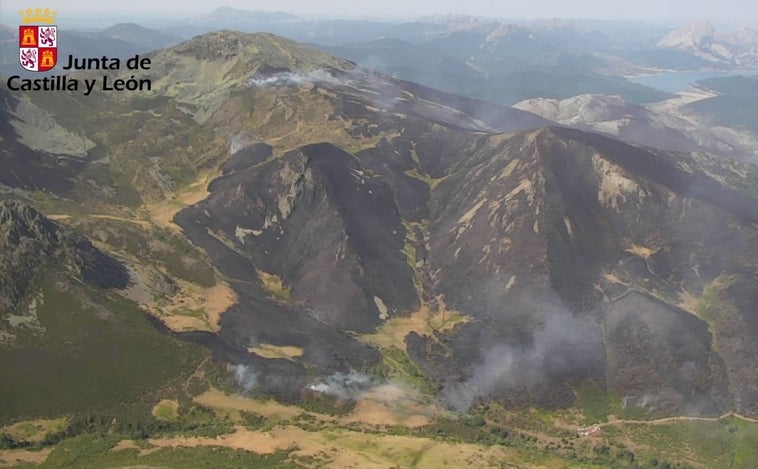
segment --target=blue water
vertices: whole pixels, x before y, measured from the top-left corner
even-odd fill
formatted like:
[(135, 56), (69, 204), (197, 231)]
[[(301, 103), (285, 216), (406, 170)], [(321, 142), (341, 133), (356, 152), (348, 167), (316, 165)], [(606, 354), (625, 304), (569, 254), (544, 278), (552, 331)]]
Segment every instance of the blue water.
[(724, 71), (688, 71), (666, 72), (648, 76), (631, 78), (629, 80), (636, 83), (663, 91), (671, 93), (686, 91), (691, 87), (689, 86), (697, 81), (709, 78), (716, 77), (743, 75), (749, 76), (758, 74), (758, 68), (754, 68), (746, 70), (722, 72)]

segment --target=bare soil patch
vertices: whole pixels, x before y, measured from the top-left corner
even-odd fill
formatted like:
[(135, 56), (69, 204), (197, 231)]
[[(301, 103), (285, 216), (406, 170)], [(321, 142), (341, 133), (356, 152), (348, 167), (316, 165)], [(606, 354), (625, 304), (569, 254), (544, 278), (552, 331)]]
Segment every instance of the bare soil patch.
[(27, 450), (23, 449), (5, 450), (0, 450), (0, 466), (9, 467), (24, 463), (42, 464), (46, 461), (53, 448), (46, 448), (39, 450)]

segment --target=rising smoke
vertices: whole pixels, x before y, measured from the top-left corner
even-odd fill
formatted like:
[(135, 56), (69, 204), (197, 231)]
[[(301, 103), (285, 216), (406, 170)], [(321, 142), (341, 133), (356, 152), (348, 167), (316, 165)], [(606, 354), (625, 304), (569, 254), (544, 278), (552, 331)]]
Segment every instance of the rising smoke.
[[(381, 383), (374, 378), (368, 375), (356, 372), (337, 372), (331, 375), (325, 376), (314, 382), (308, 385), (305, 389), (343, 399), (359, 399), (365, 392), (378, 386), (387, 386), (387, 383)], [(259, 378), (259, 374), (252, 365), (235, 364), (229, 367), (232, 373), (236, 384), (246, 392), (248, 392), (260, 386)]]
[(325, 82), (338, 83), (339, 81), (332, 74), (325, 70), (321, 69), (317, 69), (306, 73), (286, 72), (282, 72), (267, 76), (253, 76), (247, 80), (247, 85), (259, 87), (270, 86), (297, 86), (310, 83)]
[(236, 135), (230, 139), (230, 155), (234, 155), (246, 146), (250, 144), (250, 141), (242, 135)]
[(231, 367), (235, 381), (238, 385), (247, 392), (258, 386), (258, 375), (250, 365), (237, 364)]
[(532, 297), (520, 305), (528, 314), (522, 317), (538, 316), (542, 324), (535, 327), (531, 342), (525, 344), (508, 341), (487, 340), (480, 349), (481, 360), (469, 368), (466, 379), (462, 381), (450, 381), (444, 386), (442, 394), (444, 401), (457, 411), (466, 411), (480, 399), (512, 391), (529, 392), (537, 387), (570, 378), (591, 376), (604, 361), (601, 331), (591, 319), (578, 318), (554, 300), (536, 300)]
[(357, 399), (371, 387), (377, 384), (373, 378), (367, 375), (355, 372), (346, 373), (342, 372), (338, 372), (328, 376), (324, 377), (318, 381), (307, 386), (309, 390), (344, 399)]
[(370, 70), (359, 68), (345, 72), (341, 72), (338, 77), (326, 70), (322, 69), (313, 70), (306, 73), (299, 73), (288, 71), (271, 74), (254, 75), (247, 80), (247, 85), (252, 87), (283, 86), (296, 86), (319, 83), (324, 84), (339, 85), (352, 88), (363, 93), (365, 97), (373, 104), (386, 111), (392, 110), (400, 100), (404, 99), (401, 89), (392, 81)]

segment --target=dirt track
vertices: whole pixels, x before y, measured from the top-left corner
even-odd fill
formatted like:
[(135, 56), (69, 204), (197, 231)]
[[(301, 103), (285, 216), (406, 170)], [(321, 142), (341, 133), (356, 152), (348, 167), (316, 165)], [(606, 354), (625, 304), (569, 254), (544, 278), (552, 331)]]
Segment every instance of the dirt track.
[(711, 421), (709, 422), (719, 421), (730, 417), (734, 417), (746, 421), (753, 423), (758, 423), (758, 419), (743, 416), (733, 412), (729, 412), (717, 417), (697, 417), (679, 416), (650, 420), (640, 420), (620, 419), (598, 424), (597, 427), (602, 428), (608, 426), (620, 424), (644, 424), (657, 425), (680, 421)]

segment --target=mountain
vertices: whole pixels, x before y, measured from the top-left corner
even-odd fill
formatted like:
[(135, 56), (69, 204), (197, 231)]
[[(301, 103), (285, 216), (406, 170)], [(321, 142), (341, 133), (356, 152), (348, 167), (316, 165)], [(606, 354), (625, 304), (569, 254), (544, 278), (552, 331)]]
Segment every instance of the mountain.
[(684, 27), (673, 31), (668, 34), (658, 42), (658, 46), (663, 47), (678, 48), (693, 52), (705, 53), (709, 54), (709, 59), (731, 59), (731, 55), (727, 49), (718, 44), (714, 44), (714, 38), (715, 32), (713, 26), (709, 23), (691, 23)]
[(665, 93), (632, 83), (624, 78), (601, 74), (600, 70), (607, 68), (606, 61), (580, 48), (578, 41), (573, 48), (562, 44), (575, 44), (563, 36), (570, 33), (528, 29), (522, 26), (498, 22), (477, 21), (454, 27), (448, 23), (432, 24), (439, 28), (427, 36), (414, 41), (403, 38), (403, 31), (393, 31), (400, 39), (389, 36), (371, 41), (333, 46), (319, 46), (322, 50), (354, 61), (361, 65), (398, 78), (417, 82), (456, 94), (506, 105), (511, 105), (527, 98), (546, 97), (560, 99), (591, 92), (622, 95), (628, 101), (639, 103), (658, 101), (671, 96)]
[[(6, 25), (0, 25), (0, 65), (4, 69), (10, 65), (17, 65), (17, 60), (16, 56), (18, 47), (17, 43), (18, 39), (16, 30)], [(10, 74), (7, 72), (2, 73), (5, 75)], [(14, 55), (10, 55), (12, 51)]]
[[(366, 333), (388, 318), (408, 315), (418, 307), (413, 288), (435, 308), (450, 307), (473, 319), (446, 334), (427, 336), (412, 333), (405, 338), (409, 353), (442, 387), (452, 405), (466, 410), (476, 399), (507, 395), (515, 401), (553, 405), (572, 402), (568, 380), (594, 378), (641, 404), (643, 394), (659, 393), (655, 401), (643, 401), (661, 411), (692, 409), (715, 414), (730, 406), (725, 389), (704, 383), (729, 382), (711, 346), (707, 323), (682, 307), (680, 296), (704, 290), (721, 275), (722, 263), (706, 272), (707, 255), (697, 262), (701, 278), (685, 271), (678, 251), (691, 243), (719, 242), (720, 229), (708, 234), (700, 229), (692, 242), (681, 238), (680, 223), (666, 228), (664, 215), (638, 236), (631, 230), (637, 218), (669, 210), (647, 201), (681, 197), (698, 208), (678, 221), (686, 225), (729, 209), (734, 224), (758, 219), (756, 200), (720, 186), (706, 174), (691, 174), (663, 161), (655, 168), (659, 155), (588, 134), (555, 129), (474, 141), (452, 135), (441, 145), (425, 140), (411, 140), (402, 134), (388, 143), (356, 154), (362, 165), (332, 145), (308, 146), (256, 169), (262, 179), (233, 174), (212, 184), (210, 198), (177, 219), (194, 242), (218, 253), (217, 265), (243, 265), (239, 256), (280, 277), (290, 289), (293, 303), (306, 305), (322, 322)], [(678, 375), (647, 350), (636, 356), (624, 337), (633, 331), (663, 354), (684, 353), (674, 363), (692, 362), (702, 383)], [(398, 179), (387, 166), (414, 142), (419, 161), (415, 167), (409, 154), (393, 164), (440, 182), (431, 189), (408, 177)], [(239, 232), (252, 233), (238, 238), (237, 253), (221, 248), (218, 238), (230, 240)], [(402, 253), (403, 237), (413, 237), (411, 265), (404, 264)], [(686, 353), (668, 338), (681, 333), (693, 348)], [(751, 263), (742, 249), (734, 266), (735, 276)], [(660, 253), (663, 272), (646, 265), (652, 253)], [(479, 149), (462, 161), (452, 157), (473, 145)], [(753, 245), (755, 233), (744, 234), (738, 245)], [(511, 376), (523, 367), (532, 369), (522, 380)], [(232, 214), (245, 213), (246, 226), (238, 225)], [(201, 228), (210, 225), (222, 230), (211, 237)], [(226, 317), (238, 332), (241, 327), (233, 312)], [(661, 315), (664, 324), (647, 322)], [(431, 353), (443, 346), (450, 354)], [(651, 238), (678, 242), (650, 243)], [(314, 250), (313, 239), (323, 240)], [(691, 395), (692, 385), (701, 390)]]
[[(367, 333), (379, 324), (379, 311), (385, 308), (405, 312), (419, 303), (403, 253), (404, 232), (391, 197), (376, 210), (385, 211), (395, 233), (382, 234), (383, 244), (370, 247), (377, 239), (365, 239), (366, 247), (352, 254), (352, 262), (330, 273), (346, 280), (344, 299), (332, 293), (314, 303), (283, 300), (271, 291), (272, 285), (288, 285), (289, 278), (277, 273), (280, 267), (231, 256), (240, 249), (233, 246), (251, 235), (250, 220), (218, 219), (209, 240), (205, 227), (196, 232), (194, 219), (178, 218), (194, 244), (203, 246), (226, 280), (221, 284), (214, 273), (198, 269), (205, 256), (186, 247), (176, 234), (167, 249), (179, 258), (152, 263), (140, 258), (139, 250), (149, 245), (159, 226), (177, 230), (169, 215), (157, 227), (139, 231), (141, 224), (125, 226), (128, 237), (113, 228), (98, 228), (97, 220), (120, 226), (119, 219), (132, 220), (146, 203), (154, 216), (173, 205), (169, 202), (198, 181), (198, 171), (207, 172), (229, 159), (230, 146), (246, 148), (246, 142), (270, 142), (274, 152), (298, 152), (307, 142), (319, 143), (329, 134), (333, 143), (354, 151), (375, 145), (405, 125), (419, 125), (435, 134), (449, 128), (461, 131), (509, 131), (542, 125), (548, 122), (529, 113), (454, 96), (358, 69), (355, 65), (278, 37), (264, 34), (248, 35), (228, 31), (202, 36), (152, 55), (155, 94), (115, 96), (103, 102), (100, 110), (90, 107), (85, 97), (74, 94), (43, 93), (7, 96), (6, 136), (18, 149), (9, 146), (5, 158), (12, 163), (28, 152), (27, 179), (9, 178), (3, 182), (17, 190), (35, 192), (45, 180), (34, 163), (42, 168), (73, 159), (80, 165), (68, 173), (52, 170), (51, 175), (64, 176), (56, 196), (87, 208), (81, 222), (84, 232), (101, 238), (127, 260), (138, 275), (136, 298), (178, 332), (187, 330), (186, 310), (175, 305), (186, 296), (209, 289), (239, 298), (223, 316), (220, 333), (207, 317), (211, 334), (195, 334), (194, 339), (211, 345), (223, 358), (259, 370), (261, 385), (287, 399), (296, 399), (307, 384), (308, 372), (328, 375), (334, 372), (365, 368), (378, 360), (378, 353), (342, 331), (347, 328)], [(302, 362), (268, 360), (246, 351), (257, 342), (302, 347)], [(369, 268), (390, 267), (373, 280), (350, 280), (354, 272), (368, 267), (365, 249), (373, 250), (377, 264)], [(369, 218), (339, 220), (353, 211), (339, 207), (340, 216), (331, 222), (350, 232), (368, 229)], [(240, 151), (239, 162), (229, 163), (229, 169), (270, 159), (265, 149)], [(131, 121), (112, 117), (113, 106), (152, 109)], [(38, 126), (57, 129), (58, 140), (26, 139), (39, 133)], [(287, 197), (267, 202), (282, 207), (278, 219), (286, 217)], [(317, 282), (309, 287), (313, 296), (328, 293)], [(83, 147), (62, 148), (62, 141), (82, 141)], [(327, 181), (342, 167), (323, 167)], [(417, 188), (424, 183), (407, 175), (400, 176)], [(398, 249), (392, 262), (382, 253), (386, 249)], [(314, 310), (329, 310), (333, 320), (322, 318)], [(382, 184), (377, 184), (376, 192), (391, 195)], [(167, 131), (175, 136), (171, 141), (161, 138)], [(342, 187), (346, 182), (339, 178), (331, 183)], [(395, 268), (405, 272), (397, 280)], [(351, 201), (347, 199), (331, 207), (335, 208)], [(76, 116), (67, 109), (82, 109)], [(292, 288), (282, 286), (280, 295)], [(262, 332), (261, 320), (269, 324)], [(359, 232), (350, 237), (360, 241)], [(157, 145), (143, 146), (153, 140)]]
[(723, 34), (715, 30), (712, 24), (705, 22), (693, 22), (683, 27), (673, 30), (658, 42), (658, 47), (674, 49), (687, 52), (713, 63), (732, 63), (744, 66), (755, 65), (757, 41), (754, 33), (744, 29), (732, 35)]
[[(170, 389), (180, 389), (182, 376), (186, 378), (207, 354), (203, 349), (171, 338), (160, 332), (137, 305), (126, 300), (122, 294), (132, 281), (128, 268), (118, 259), (98, 248), (78, 231), (48, 218), (27, 204), (14, 201), (0, 201), (0, 268), (3, 273), (0, 286), (0, 366), (5, 384), (0, 392), (0, 418), (5, 424), (22, 416), (32, 419), (53, 415), (72, 415), (69, 436), (77, 435), (84, 428), (75, 429), (74, 419), (84, 423), (91, 416), (104, 412), (113, 412), (129, 426), (150, 416), (149, 409), (139, 405), (141, 399), (153, 400)], [(56, 392), (49, 392), (54, 382)]]
[[(699, 106), (698, 102), (678, 106), (676, 99), (644, 106), (626, 102), (621, 97), (591, 94), (578, 96), (561, 100), (538, 98), (519, 102), (513, 107), (540, 115), (550, 120), (569, 126), (616, 136), (622, 140), (668, 150), (678, 151), (715, 153), (746, 161), (753, 161), (758, 142), (755, 137), (734, 127), (739, 127), (725, 121), (722, 126), (715, 126), (713, 121), (694, 111)], [(706, 96), (701, 102), (706, 103), (712, 98)]]
[(76, 273), (79, 278), (86, 282), (102, 288), (124, 288), (128, 280), (127, 270), (117, 262), (96, 249), (86, 240), (57, 225), (32, 208), (15, 202), (3, 202), (0, 206), (0, 224), (3, 230), (1, 234), (3, 258), (0, 262), (2, 271), (15, 273), (15, 277), (6, 277), (0, 285), (3, 299), (2, 308), (7, 311), (16, 309), (20, 301), (26, 294), (31, 280), (46, 268), (45, 262), (57, 264)]
[(133, 23), (118, 23), (99, 32), (99, 36), (121, 40), (143, 48), (143, 51), (149, 51), (166, 47), (177, 44), (183, 40), (179, 37), (159, 30), (147, 28)]
[(758, 125), (756, 125), (756, 104), (758, 104), (758, 81), (757, 77), (734, 76), (730, 77), (719, 77), (697, 82), (698, 87), (717, 93), (717, 95), (690, 104), (686, 107), (691, 111), (705, 117), (706, 121), (712, 125), (725, 126), (749, 131), (754, 133), (758, 131)]
[[(84, 139), (76, 139), (74, 135), (59, 126), (54, 125), (54, 120), (50, 114), (40, 110), (35, 117), (34, 112), (37, 108), (27, 106), (4, 87), (0, 91), (0, 99), (3, 105), (0, 115), (0, 136), (5, 144), (0, 150), (0, 161), (5, 169), (0, 177), (0, 184), (20, 189), (37, 190), (47, 190), (53, 192), (65, 192), (73, 187), (69, 178), (79, 172), (84, 163), (76, 155), (84, 156), (90, 144)], [(39, 150), (49, 146), (63, 148), (65, 152), (75, 154), (64, 158), (51, 158)], [(18, 123), (24, 121), (33, 122), (37, 125), (27, 127), (27, 131), (18, 129)], [(39, 146), (42, 141), (48, 145)], [(40, 137), (46, 134), (51, 138)], [(62, 144), (67, 140), (70, 144)]]
[(394, 25), (384, 21), (367, 20), (319, 19), (298, 16), (283, 12), (253, 11), (224, 7), (215, 10), (208, 15), (178, 22), (167, 26), (166, 31), (188, 39), (194, 36), (224, 29), (228, 29), (247, 33), (264, 32), (273, 33), (302, 41), (313, 41), (333, 45), (349, 42), (370, 40), (381, 36)]
[[(727, 465), (738, 459), (731, 451), (754, 430), (743, 416), (758, 416), (755, 284), (758, 273), (758, 168), (722, 155), (663, 150), (563, 126), (527, 111), (450, 94), (361, 68), (354, 63), (274, 35), (218, 31), (151, 53), (151, 90), (128, 92), (3, 92), (3, 162), (22, 169), (4, 177), (1, 198), (33, 202), (35, 210), (11, 201), (1, 229), (24, 234), (3, 245), (3, 278), (35, 278), (13, 303), (27, 312), (41, 291), (45, 301), (37, 320), (45, 332), (16, 347), (3, 344), (3, 431), (5, 445), (45, 446), (21, 437), (14, 424), (64, 417), (65, 432), (51, 434), (59, 441), (44, 464), (99, 466), (224, 461), (273, 466), (383, 462), (401, 466), (426, 457), (428, 467), (452, 464), (586, 467), (622, 459), (689, 462), (687, 454), (659, 452), (655, 425), (711, 425), (728, 443)], [(572, 107), (601, 121), (626, 108), (646, 113), (615, 98), (590, 97), (592, 109), (581, 106)], [(583, 440), (576, 428), (602, 424), (603, 440)], [(44, 397), (55, 383), (68, 383), (62, 396), (48, 403)], [(626, 440), (613, 436), (629, 419), (638, 432)], [(705, 467), (717, 458), (687, 447)], [(32, 256), (52, 259), (26, 275)], [(44, 374), (27, 373), (57, 354)], [(20, 265), (17, 245), (32, 246)], [(557, 102), (556, 120), (570, 115)], [(103, 285), (88, 283), (90, 269)]]
[[(668, 228), (662, 219), (642, 229), (638, 239), (634, 228), (642, 218), (650, 222), (653, 213), (664, 208), (652, 201), (665, 199), (671, 194), (712, 204), (721, 196), (702, 198), (715, 183), (709, 176), (683, 171), (660, 153), (621, 144), (613, 140), (568, 129), (552, 129), (517, 136), (506, 141), (504, 151), (517, 159), (485, 157), (469, 159), (458, 177), (452, 176), (437, 188), (439, 199), (431, 216), (430, 269), (450, 305), (477, 317), (446, 343), (447, 349), (471, 351), (472, 343), (482, 362), (472, 369), (461, 353), (452, 353), (448, 360), (426, 356), (427, 370), (440, 374), (460, 369), (460, 378), (447, 389), (463, 404), (503, 392), (517, 402), (526, 397), (545, 401), (571, 399), (568, 385), (562, 392), (559, 383), (582, 377), (594, 377), (643, 407), (650, 405), (660, 410), (673, 405), (717, 413), (722, 405), (728, 405), (721, 390), (711, 387), (707, 392), (694, 381), (679, 389), (680, 376), (657, 360), (658, 354), (688, 354), (687, 360), (705, 372), (704, 382), (717, 382), (724, 371), (712, 367), (721, 360), (708, 351), (710, 339), (704, 323), (697, 325), (698, 306), (688, 312), (677, 298), (696, 286), (688, 282), (695, 280), (677, 260), (677, 251), (687, 244), (680, 230), (689, 223), (686, 213)], [(657, 271), (649, 257), (660, 254), (671, 270)], [(755, 219), (755, 199), (746, 199), (751, 208), (735, 219)], [(469, 174), (505, 175), (501, 180), (474, 180)], [(686, 351), (669, 338), (678, 335), (694, 347)], [(632, 343), (647, 343), (644, 358), (636, 353)], [(708, 238), (707, 231), (696, 228), (698, 243)], [(507, 241), (499, 236), (499, 226), (509, 227)], [(451, 203), (458, 194), (466, 194), (465, 203)], [(419, 341), (427, 351), (433, 345), (428, 338)], [(656, 394), (655, 400), (641, 400), (642, 396)], [(652, 238), (676, 242), (651, 243)], [(717, 238), (724, 233), (718, 228), (712, 232)], [(665, 322), (650, 322), (655, 317)]]
[(758, 94), (758, 75), (749, 76), (737, 75), (728, 77), (716, 77), (698, 81), (696, 84), (698, 87), (718, 93), (722, 95), (743, 96), (748, 96)]

